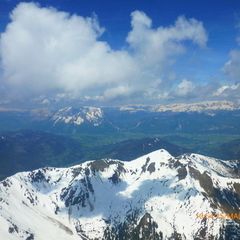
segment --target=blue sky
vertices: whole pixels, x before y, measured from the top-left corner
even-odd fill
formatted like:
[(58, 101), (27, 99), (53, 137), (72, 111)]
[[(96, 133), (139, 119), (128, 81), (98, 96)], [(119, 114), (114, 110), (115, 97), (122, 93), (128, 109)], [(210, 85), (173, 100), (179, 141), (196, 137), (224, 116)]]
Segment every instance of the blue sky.
[[(102, 30), (96, 38), (98, 42), (105, 42), (110, 50), (115, 56), (119, 50), (124, 55), (126, 50), (128, 55), (126, 61), (137, 63), (138, 69), (142, 68), (138, 58), (139, 52), (132, 54), (131, 43), (127, 40), (127, 36), (133, 30), (131, 13), (137, 10), (153, 22), (150, 28), (156, 32), (159, 27), (169, 29), (174, 26), (179, 16), (185, 16), (186, 24), (191, 23), (187, 30), (192, 31), (191, 27), (199, 28), (197, 33), (198, 39), (196, 44), (194, 35), (182, 37), (180, 41), (174, 37), (167, 41), (167, 48), (172, 49), (171, 44), (179, 41), (178, 45), (174, 47), (174, 52), (170, 54), (160, 51), (155, 53), (163, 56), (155, 61), (149, 60), (149, 68), (136, 74), (132, 73), (116, 80), (100, 83), (99, 79), (91, 80), (92, 76), (80, 73), (72, 83), (81, 86), (73, 95), (80, 98), (93, 99), (104, 101), (115, 99), (119, 101), (125, 100), (129, 102), (148, 101), (158, 102), (173, 101), (190, 101), (212, 99), (229, 99), (238, 101), (240, 76), (237, 69), (240, 61), (239, 46), (237, 39), (240, 35), (240, 2), (236, 0), (200, 1), (181, 1), (177, 0), (159, 1), (135, 0), (131, 1), (87, 0), (39, 0), (35, 6), (37, 10), (56, 8), (55, 13), (49, 11), (49, 15), (62, 12), (68, 13), (71, 19), (72, 14), (85, 18), (90, 17), (96, 20), (98, 25)], [(1, 45), (10, 51), (3, 51), (2, 75), (4, 91), (11, 90), (14, 97), (16, 92), (21, 92), (23, 96), (27, 96), (26, 92), (31, 92), (32, 96), (57, 94), (62, 93), (71, 94), (74, 87), (61, 83), (69, 79), (62, 79), (60, 84), (56, 80), (51, 80), (52, 76), (45, 75), (49, 84), (38, 85), (39, 79), (33, 80), (35, 75), (31, 72), (21, 73), (21, 64), (14, 61), (14, 67), (11, 60), (5, 56), (13, 51), (16, 41), (18, 29), (8, 31), (6, 26), (20, 26), (24, 13), (34, 10), (23, 6), (16, 15), (15, 20), (9, 18), (10, 13), (20, 5), (21, 1), (3, 0), (0, 3), (0, 31), (6, 36)], [(123, 79), (130, 78), (143, 79), (130, 82)], [(145, 92), (148, 81), (152, 83), (151, 88)], [(34, 63), (34, 56), (29, 53), (29, 61)], [(150, 78), (149, 70), (153, 68), (152, 81), (146, 78)], [(106, 78), (115, 76), (113, 72), (106, 73)], [(191, 22), (192, 17), (198, 22), (195, 26)], [(26, 27), (29, 31), (30, 27), (22, 24), (21, 31)], [(208, 39), (203, 42), (199, 43), (204, 36)], [(65, 66), (73, 63), (71, 58), (71, 62), (64, 62)], [(117, 63), (118, 67), (130, 65)], [(14, 60), (20, 55), (24, 53), (19, 51)], [(20, 77), (16, 80), (16, 75), (23, 76), (23, 81)], [(92, 85), (83, 83), (92, 81)], [(156, 84), (158, 77), (161, 84)], [(43, 33), (46, 37), (49, 31)], [(77, 70), (83, 66), (77, 65)], [(29, 82), (24, 80), (29, 76)], [(147, 30), (141, 34), (148, 34)], [(136, 47), (136, 40), (132, 47)], [(30, 4), (32, 1), (24, 1)], [(61, 61), (57, 64), (61, 67)], [(97, 75), (101, 71), (96, 70)], [(20, 43), (19, 49), (23, 48)], [(111, 56), (110, 62), (114, 61)], [(83, 58), (79, 54), (79, 59)], [(17, 69), (20, 73), (16, 74)], [(94, 68), (90, 70), (95, 72)], [(185, 48), (180, 50), (177, 48)], [(116, 71), (116, 75), (120, 73)]]
[[(37, 2), (41, 4), (41, 6), (50, 6), (62, 11), (66, 11), (73, 14), (77, 14), (83, 16), (89, 16), (93, 13), (97, 13), (101, 25), (105, 26), (107, 30), (104, 37), (110, 42), (113, 47), (121, 47), (124, 43), (126, 34), (130, 29), (130, 13), (135, 10), (141, 10), (151, 17), (155, 26), (172, 24), (179, 15), (183, 15), (189, 18), (193, 17), (203, 22), (209, 33), (209, 46), (217, 49), (224, 54), (236, 45), (235, 38), (238, 31), (236, 27), (240, 18), (240, 2), (236, 0), (213, 0), (209, 1), (205, 0), (201, 1), (197, 1), (187, 0), (183, 1), (175, 0), (155, 0), (150, 2), (146, 0), (118, 1), (104, 0), (49, 0), (39, 0), (37, 1), (23, 1), (26, 2)], [(3, 0), (0, 2), (1, 18), (1, 30), (4, 29), (9, 20), (9, 13), (22, 1), (10, 0)]]

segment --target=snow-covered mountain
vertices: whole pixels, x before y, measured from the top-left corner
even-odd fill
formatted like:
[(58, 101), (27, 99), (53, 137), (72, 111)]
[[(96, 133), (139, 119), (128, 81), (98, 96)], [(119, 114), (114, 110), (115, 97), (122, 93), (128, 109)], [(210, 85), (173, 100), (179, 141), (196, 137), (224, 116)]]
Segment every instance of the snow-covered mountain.
[(60, 123), (79, 125), (83, 124), (85, 122), (92, 124), (94, 126), (99, 126), (102, 122), (103, 116), (103, 112), (101, 108), (93, 107), (84, 107), (77, 109), (76, 109), (72, 107), (67, 107), (61, 109), (54, 113), (51, 119), (53, 120), (55, 124)]
[[(164, 150), (159, 150), (129, 162), (110, 160), (91, 161), (69, 168), (46, 168), (28, 172), (19, 173), (0, 182), (0, 238), (5, 240), (26, 239), (70, 240), (75, 239), (144, 239), (148, 240), (167, 239), (185, 239), (189, 240), (206, 239), (240, 239), (240, 219), (225, 219), (231, 214), (236, 214), (232, 218), (239, 216), (240, 198), (240, 174), (234, 162), (219, 160), (195, 154), (184, 155), (175, 158)], [(225, 216), (221, 218), (201, 218), (202, 214)]]
[(193, 112), (212, 111), (222, 111), (220, 110), (227, 111), (231, 111), (235, 110), (240, 109), (240, 106), (230, 101), (204, 101), (206, 102), (190, 103), (181, 103), (177, 104), (161, 105), (155, 107), (154, 106), (152, 110), (156, 112), (164, 112), (168, 111), (175, 112)]
[(194, 112), (215, 111), (229, 111), (238, 110), (240, 109), (240, 105), (236, 103), (229, 101), (202, 101), (204, 102), (188, 103), (179, 103), (160, 105), (155, 105), (151, 106), (143, 105), (132, 105), (122, 106), (118, 109), (121, 111), (132, 112), (130, 113), (137, 112), (145, 111), (154, 112)]

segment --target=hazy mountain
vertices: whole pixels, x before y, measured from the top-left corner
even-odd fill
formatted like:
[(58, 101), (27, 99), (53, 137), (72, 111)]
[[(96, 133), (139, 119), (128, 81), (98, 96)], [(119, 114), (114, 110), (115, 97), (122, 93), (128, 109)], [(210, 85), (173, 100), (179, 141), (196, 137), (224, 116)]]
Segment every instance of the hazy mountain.
[(100, 125), (101, 125), (104, 115), (103, 117), (103, 112), (101, 108), (93, 107), (83, 107), (79, 109), (75, 109), (71, 107), (67, 107), (59, 110), (52, 115), (50, 119), (54, 121), (54, 124), (62, 123), (69, 124), (80, 125), (86, 122), (96, 127)]
[[(129, 162), (114, 160), (91, 161), (69, 168), (45, 168), (30, 172), (19, 173), (0, 182), (0, 239), (47, 239), (51, 240), (60, 239), (140, 239), (144, 240), (171, 239), (185, 239), (189, 240), (206, 239), (240, 239), (240, 223), (238, 218), (240, 203), (240, 174), (234, 162), (223, 161), (195, 154), (182, 155), (176, 158), (164, 150), (159, 150)], [(216, 219), (198, 217), (202, 214), (216, 214), (224, 217)], [(226, 220), (225, 217), (230, 217), (231, 219)]]
[(161, 148), (167, 149), (167, 151), (171, 152), (172, 155), (177, 156), (187, 152), (189, 152), (189, 150), (187, 149), (171, 143), (167, 141), (157, 137), (155, 138), (151, 138), (131, 139), (123, 141), (117, 143), (99, 147), (99, 151), (103, 151), (103, 157), (111, 158), (115, 159), (132, 160), (143, 155), (151, 152)]
[(240, 109), (240, 105), (232, 102), (230, 101), (203, 101), (205, 102), (189, 103), (172, 104), (166, 105), (161, 105), (154, 107), (153, 108), (154, 111), (161, 112), (171, 111), (174, 112), (197, 112), (216, 111), (223, 111), (221, 110), (227, 111), (231, 111)]
[(35, 131), (19, 131), (15, 132), (5, 132), (0, 135), (0, 178), (11, 175), (19, 171), (24, 171), (31, 170), (42, 167), (51, 166), (65, 166), (73, 163), (80, 160), (84, 158), (84, 152), (81, 146), (78, 142), (66, 137), (43, 132)]
[(162, 112), (198, 112), (219, 111), (231, 111), (240, 109), (240, 105), (236, 103), (229, 101), (202, 101), (204, 102), (186, 103), (179, 103), (160, 105), (154, 105), (150, 106), (144, 105), (128, 105), (119, 107), (120, 111), (137, 112), (143, 111)]
[[(228, 158), (229, 159), (240, 159), (240, 139), (236, 139), (225, 143), (219, 146), (215, 151), (219, 151), (218, 152), (219, 157), (223, 157), (224, 159)], [(239, 163), (240, 165), (240, 160)]]
[(102, 134), (109, 133), (113, 134), (122, 132), (158, 134), (181, 133), (209, 133), (207, 134), (222, 133), (233, 134), (240, 133), (240, 127), (239, 123), (240, 113), (239, 106), (230, 102), (222, 101), (224, 102), (206, 102), (191, 104), (181, 104), (158, 106), (135, 106), (115, 107), (111, 108), (105, 107), (91, 107), (87, 106), (79, 107), (73, 107), (71, 106), (54, 110), (46, 109), (35, 109), (22, 111), (14, 109), (4, 110), (0, 108), (0, 131), (26, 129), (48, 131), (53, 133), (78, 134), (100, 133)]
[(21, 171), (27, 171), (47, 166), (56, 167), (64, 167), (85, 161), (91, 158), (92, 159), (113, 158), (127, 160), (131, 160), (150, 152), (160, 148), (164, 148), (171, 152), (175, 156), (187, 151), (186, 149), (170, 143), (159, 138), (153, 138), (131, 139), (113, 144), (94, 146), (85, 146), (88, 144), (81, 143), (75, 139), (64, 136), (38, 131), (22, 130), (24, 131), (8, 132), (2, 133), (0, 136), (0, 180), (15, 173)]

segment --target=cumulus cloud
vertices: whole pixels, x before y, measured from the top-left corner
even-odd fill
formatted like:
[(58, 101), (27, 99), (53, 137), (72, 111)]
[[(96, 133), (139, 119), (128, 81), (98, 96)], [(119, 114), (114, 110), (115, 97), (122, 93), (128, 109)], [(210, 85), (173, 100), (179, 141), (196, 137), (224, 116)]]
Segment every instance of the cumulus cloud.
[[(225, 64), (223, 68), (224, 73), (227, 77), (228, 82), (218, 88), (213, 94), (213, 96), (216, 96), (238, 100), (239, 102), (240, 86), (240, 51), (239, 47), (238, 48), (231, 50), (229, 54), (229, 59)], [(240, 40), (239, 35), (236, 39), (236, 40), (238, 44), (240, 47)], [(239, 23), (237, 27), (238, 29), (239, 27)]]
[(177, 86), (175, 91), (177, 96), (185, 97), (192, 93), (194, 91), (195, 87), (193, 83), (194, 82), (188, 81), (190, 80), (183, 79)]
[[(153, 28), (151, 19), (142, 11), (134, 11), (131, 15), (131, 29), (126, 38), (128, 46), (125, 51), (112, 49), (108, 43), (99, 39), (104, 33), (104, 28), (100, 26), (98, 19), (94, 16), (90, 17), (83, 17), (62, 12), (52, 8), (43, 8), (33, 3), (20, 3), (11, 14), (11, 20), (6, 29), (1, 35), (0, 42), (1, 65), (3, 72), (4, 83), (11, 89), (15, 89), (36, 94), (41, 94), (53, 91), (58, 92), (71, 92), (80, 96), (94, 94), (108, 99), (123, 95), (127, 95), (146, 91), (157, 82), (160, 89), (163, 81), (159, 81), (162, 77), (166, 68), (171, 64), (175, 56), (184, 53), (186, 47), (185, 42), (189, 41), (201, 47), (205, 47), (207, 40), (207, 35), (202, 23), (194, 19), (188, 19), (180, 16), (172, 26)], [(179, 95), (185, 95), (193, 86), (186, 80), (178, 86)]]
[(186, 79), (182, 79), (176, 86), (171, 86), (173, 87), (169, 90), (165, 90), (160, 92), (157, 97), (159, 99), (165, 100), (178, 99), (180, 100), (190, 98), (195, 98), (199, 97), (199, 93), (201, 93), (195, 89), (199, 88), (198, 89), (202, 88), (198, 85), (197, 87), (192, 81)]
[(130, 77), (135, 68), (134, 63), (127, 53), (123, 51), (112, 51), (107, 43), (96, 40), (103, 33), (103, 29), (99, 25), (95, 18), (84, 18), (76, 15), (71, 16), (66, 13), (59, 12), (54, 9), (41, 8), (35, 4), (28, 4), (24, 3), (19, 5), (11, 14), (11, 22), (7, 27), (6, 32), (1, 35), (1, 46), (2, 64), (5, 77), (10, 84), (20, 87), (27, 88), (36, 91), (43, 91), (51, 89), (57, 89), (71, 91), (81, 90), (89, 87), (111, 82), (118, 82)]
[(240, 86), (239, 82), (238, 84), (228, 85), (223, 85), (216, 89), (216, 90), (213, 94), (213, 96), (220, 96), (225, 95), (226, 97), (226, 94), (232, 91), (238, 90)]
[(228, 85), (223, 85), (218, 88), (214, 91), (212, 95), (214, 96), (212, 97), (218, 97), (228, 99), (235, 100), (239, 100), (240, 87), (240, 83), (236, 83), (238, 84)]
[(108, 99), (110, 99), (120, 96), (125, 96), (130, 94), (131, 92), (131, 91), (127, 86), (123, 86), (119, 85), (119, 86), (112, 88), (106, 89), (104, 92), (104, 97)]

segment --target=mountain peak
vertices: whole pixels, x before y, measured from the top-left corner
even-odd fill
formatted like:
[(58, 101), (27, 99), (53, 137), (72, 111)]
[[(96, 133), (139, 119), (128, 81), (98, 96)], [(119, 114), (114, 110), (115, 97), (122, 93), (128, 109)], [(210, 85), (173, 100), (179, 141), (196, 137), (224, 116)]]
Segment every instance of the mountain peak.
[[(195, 154), (186, 154), (175, 158), (162, 148), (129, 162), (111, 159), (86, 162), (82, 164), (68, 168), (44, 168), (29, 172), (20, 173), (8, 178), (0, 183), (0, 225), (4, 227), (0, 228), (0, 238), (7, 239), (18, 239), (22, 236), (32, 239), (90, 239), (132, 239), (136, 238), (147, 239), (186, 239), (193, 240), (197, 238), (202, 239), (208, 239), (214, 236), (218, 239), (224, 239), (230, 233), (236, 237), (240, 238), (240, 226), (237, 219), (229, 219), (227, 223), (225, 219), (203, 219), (197, 218), (197, 214), (203, 213), (226, 214), (236, 213), (240, 206), (240, 179), (235, 165), (227, 161), (223, 161)], [(143, 231), (147, 225), (149, 231)], [(46, 233), (46, 225), (50, 231)]]
[(145, 164), (146, 162), (151, 163), (166, 163), (173, 157), (169, 152), (164, 149), (161, 149), (157, 150), (142, 156), (136, 159), (129, 162), (129, 165), (134, 165), (138, 166), (142, 164)]

